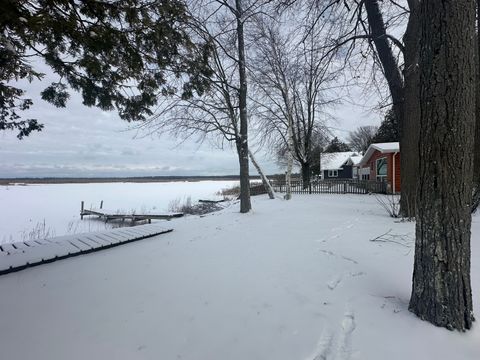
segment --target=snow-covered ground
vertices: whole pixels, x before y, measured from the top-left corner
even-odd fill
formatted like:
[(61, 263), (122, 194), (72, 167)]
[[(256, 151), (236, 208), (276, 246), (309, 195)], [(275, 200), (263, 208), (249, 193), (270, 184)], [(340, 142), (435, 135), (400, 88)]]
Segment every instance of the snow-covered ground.
[(86, 208), (99, 207), (100, 201), (104, 200), (104, 208), (129, 212), (140, 212), (149, 211), (153, 213), (163, 213), (168, 211), (169, 203), (178, 199), (184, 200), (190, 196), (193, 201), (204, 198), (213, 199), (219, 197), (214, 194), (222, 189), (236, 185), (236, 181), (200, 181), (194, 182), (136, 183), (104, 183), (82, 184), (65, 184), (0, 186), (0, 239), (0, 243), (22, 241), (41, 235), (48, 237), (91, 231), (99, 231), (111, 226), (95, 219), (91, 220), (85, 218), (82, 222), (79, 217), (80, 207), (80, 202), (84, 200)]
[[(252, 214), (238, 214), (238, 204), (204, 217), (187, 217), (170, 221), (175, 232), (100, 252), (60, 261), (0, 277), (0, 358), (12, 360), (38, 359), (53, 360), (74, 359), (293, 360), (480, 359), (480, 326), (466, 333), (452, 332), (421, 321), (407, 310), (410, 293), (413, 257), (413, 223), (398, 222), (388, 217), (372, 195), (297, 195), (290, 201), (260, 197), (254, 198)], [(475, 311), (480, 312), (480, 222), (476, 216), (473, 224), (472, 255), (472, 275)], [(390, 237), (371, 240), (390, 230)]]

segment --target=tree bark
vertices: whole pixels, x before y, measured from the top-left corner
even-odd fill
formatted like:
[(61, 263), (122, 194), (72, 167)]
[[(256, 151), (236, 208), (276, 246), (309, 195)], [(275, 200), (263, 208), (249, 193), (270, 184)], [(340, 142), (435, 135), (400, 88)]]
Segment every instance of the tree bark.
[(404, 70), (404, 105), (402, 122), (399, 123), (400, 131), (401, 173), (401, 188), (400, 209), (402, 217), (411, 218), (415, 217), (415, 201), (417, 185), (418, 163), (418, 148), (420, 120), (419, 85), (420, 78), (419, 65), (419, 41), (420, 35), (419, 0), (409, 0), (408, 3), (410, 9), (410, 13), (407, 28), (403, 38), (405, 46), (404, 59), (405, 63)]
[(262, 170), (260, 166), (256, 160), (252, 152), (249, 149), (249, 156), (252, 163), (261, 177), (262, 183), (268, 194), (270, 199), (274, 199), (275, 198), (274, 193), (274, 191), (268, 179)]
[(240, 128), (240, 139), (237, 143), (237, 147), (239, 156), (240, 174), (240, 213), (248, 213), (251, 209), (249, 171), (248, 144), (248, 127), (247, 104), (247, 87), (246, 64), (244, 34), (244, 15), (242, 5), (242, 0), (235, 0), (236, 10), (236, 17), (237, 27), (236, 27), (238, 46), (238, 67), (240, 84), (239, 95), (239, 106)]
[(311, 176), (311, 167), (310, 163), (306, 162), (302, 163), (301, 164), (301, 171), (302, 177), (303, 189), (308, 189), (310, 194), (311, 192), (310, 180)]
[(289, 113), (288, 117), (287, 140), (287, 150), (288, 152), (287, 157), (287, 161), (286, 184), (286, 190), (285, 199), (290, 200), (292, 196), (291, 187), (291, 177), (293, 165), (294, 158), (293, 157), (294, 146), (293, 137), (293, 120)]
[(284, 197), (285, 200), (291, 200), (292, 196), (291, 185), (291, 176), (293, 164), (293, 158), (289, 158), (288, 161), (287, 165), (287, 169), (285, 177), (286, 185), (286, 193)]
[(476, 52), (476, 68), (477, 72), (476, 77), (476, 121), (475, 125), (474, 158), (473, 194), (472, 207), (472, 212), (475, 212), (480, 203), (480, 35), (478, 29), (480, 29), (480, 0), (477, 0), (476, 4), (477, 6), (477, 31), (476, 38), (477, 40), (475, 48)]
[[(475, 46), (476, 50), (476, 108), (475, 141), (474, 154), (474, 179), (476, 185), (480, 184), (480, 151), (478, 146), (480, 146), (480, 35), (477, 30), (476, 39), (477, 41)], [(477, 0), (477, 29), (480, 29), (480, 0)]]
[(470, 207), (473, 172), (473, 161), (472, 157), (475, 126), (475, 0), (422, 0), (420, 7), (421, 36), (420, 45), (420, 98), (421, 118), (419, 152), (419, 184), (417, 196), (417, 213), (415, 254), (412, 292), (409, 309), (419, 317), (436, 325), (461, 331), (471, 328), (473, 319), (472, 299), (470, 277), (470, 236), (471, 216)]
[(379, 5), (378, 0), (365, 0), (365, 7), (373, 41), (385, 75), (389, 88), (393, 103), (392, 107), (399, 124), (403, 124), (404, 85), (404, 84), (401, 72), (398, 66), (397, 60), (391, 48), (386, 32), (386, 28)]

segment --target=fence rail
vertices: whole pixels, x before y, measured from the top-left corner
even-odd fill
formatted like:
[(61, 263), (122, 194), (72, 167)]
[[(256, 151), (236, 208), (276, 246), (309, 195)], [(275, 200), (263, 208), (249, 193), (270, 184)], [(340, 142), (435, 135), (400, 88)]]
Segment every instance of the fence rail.
[[(387, 182), (382, 182), (365, 180), (349, 179), (330, 179), (326, 180), (312, 180), (309, 185), (304, 186), (302, 180), (291, 180), (291, 192), (297, 194), (318, 194), (322, 193), (337, 194), (357, 194), (380, 193), (387, 193)], [(276, 192), (286, 192), (286, 180), (270, 180), (271, 184)], [(251, 194), (256, 195), (266, 193), (263, 188), (263, 185), (254, 184), (251, 188)]]

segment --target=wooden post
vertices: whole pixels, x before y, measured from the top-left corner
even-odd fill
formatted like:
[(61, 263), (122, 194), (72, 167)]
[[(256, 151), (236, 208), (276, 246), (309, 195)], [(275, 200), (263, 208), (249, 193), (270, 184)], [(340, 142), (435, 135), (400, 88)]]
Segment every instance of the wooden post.
[(100, 207), (101, 210), (103, 207), (103, 200), (101, 200)]
[(81, 213), (80, 211), (81, 220), (83, 220), (83, 216), (85, 215), (83, 215), (84, 209), (84, 201), (81, 201)]

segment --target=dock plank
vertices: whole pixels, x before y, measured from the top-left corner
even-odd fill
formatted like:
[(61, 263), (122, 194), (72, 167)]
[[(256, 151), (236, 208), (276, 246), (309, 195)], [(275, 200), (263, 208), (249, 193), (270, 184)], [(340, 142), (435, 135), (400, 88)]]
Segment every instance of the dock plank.
[(30, 247), (23, 242), (16, 242), (12, 244), (18, 249), (22, 249), (20, 250), (27, 249)]
[(70, 243), (70, 244), (78, 249), (78, 251), (88, 251), (92, 248), (91, 247), (82, 242), (75, 238), (73, 238), (67, 241)]
[(80, 243), (84, 245), (87, 249), (88, 250), (96, 249), (97, 247), (97, 245), (92, 244), (92, 242), (87, 239), (83, 239), (83, 237), (77, 237), (75, 240)]
[(153, 214), (149, 213), (141, 214), (135, 214), (121, 213), (117, 210), (99, 209), (82, 209), (80, 213), (82, 218), (85, 216), (95, 216), (100, 218), (104, 220), (119, 219), (128, 219), (136, 221), (152, 219), (168, 220), (185, 216), (184, 213), (175, 213)]
[(34, 241), (31, 240), (23, 242), (30, 247), (41, 246), (40, 244)]
[(92, 249), (98, 248), (103, 246), (103, 244), (99, 243), (95, 241), (94, 241), (87, 236), (87, 234), (82, 234), (84, 235), (78, 236), (78, 239), (83, 242), (92, 247)]
[(100, 232), (96, 235), (102, 237), (112, 242), (112, 244), (118, 244), (125, 240), (107, 232)]
[(124, 233), (128, 236), (144, 236), (149, 233), (147, 232), (149, 231), (134, 230), (136, 229), (130, 228), (122, 228), (117, 231)]
[(110, 234), (118, 238), (123, 239), (122, 241), (127, 241), (131, 239), (131, 236), (128, 235), (122, 232), (117, 229), (113, 230), (112, 230)]
[(107, 230), (96, 233), (88, 233), (64, 236), (48, 239), (29, 240), (12, 244), (2, 244), (0, 254), (0, 275), (22, 270), (31, 267), (51, 262), (116, 246), (172, 231), (172, 229), (162, 227), (155, 224), (150, 224), (146, 225), (141, 225), (135, 228), (131, 228)]
[(110, 239), (100, 236), (99, 235), (95, 233), (91, 233), (90, 235), (89, 233), (89, 238), (101, 244), (103, 245), (101, 246), (109, 246), (113, 244), (113, 243), (112, 239)]
[(3, 249), (4, 252), (7, 252), (7, 254), (11, 254), (15, 253), (22, 252), (22, 250), (20, 250), (14, 247), (12, 243), (6, 243), (1, 245)]

